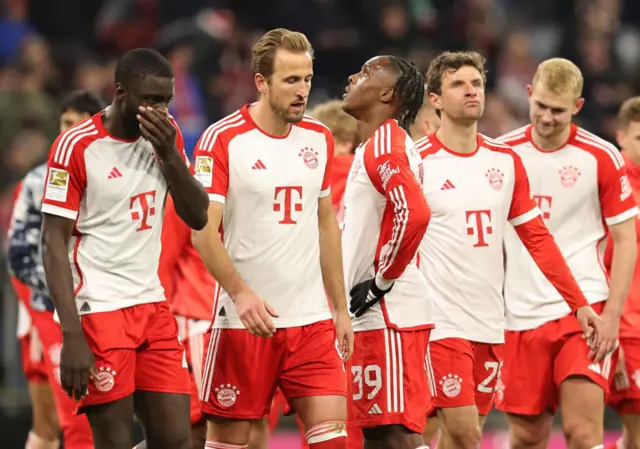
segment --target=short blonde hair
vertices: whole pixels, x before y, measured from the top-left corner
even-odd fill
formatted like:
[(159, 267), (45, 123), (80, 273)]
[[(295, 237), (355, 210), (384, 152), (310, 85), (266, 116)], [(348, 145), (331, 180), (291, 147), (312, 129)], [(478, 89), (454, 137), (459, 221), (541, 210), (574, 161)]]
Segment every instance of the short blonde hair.
[(584, 84), (583, 76), (579, 68), (572, 62), (566, 59), (560, 58), (551, 58), (539, 64), (533, 78), (532, 84), (534, 87), (540, 82), (554, 94), (561, 95), (568, 93), (572, 93), (577, 98), (581, 97)]
[(640, 122), (640, 96), (636, 96), (628, 99), (622, 105), (618, 114), (618, 127), (621, 129), (625, 129), (633, 122)]
[(315, 106), (309, 113), (310, 116), (321, 122), (330, 129), (335, 139), (339, 141), (356, 143), (357, 137), (357, 120), (342, 110), (342, 102), (339, 100), (330, 100)]
[(275, 57), (276, 53), (278, 49), (284, 49), (296, 53), (301, 53), (308, 52), (313, 58), (313, 49), (308, 39), (303, 33), (292, 31), (282, 28), (277, 28), (266, 33), (256, 42), (252, 48), (252, 54), (251, 67), (254, 75), (259, 73), (268, 78), (273, 74)]

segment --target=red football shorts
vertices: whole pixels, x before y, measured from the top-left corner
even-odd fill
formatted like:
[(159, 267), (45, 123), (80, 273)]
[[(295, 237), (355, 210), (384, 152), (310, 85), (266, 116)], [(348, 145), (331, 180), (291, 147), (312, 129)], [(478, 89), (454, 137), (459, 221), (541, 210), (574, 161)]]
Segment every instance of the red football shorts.
[(427, 357), (427, 370), (435, 411), (439, 408), (448, 408), (466, 406), (476, 406), (480, 415), (486, 415), (493, 408), (495, 387), (499, 377), (502, 360), (502, 344), (493, 344), (474, 342), (458, 338), (447, 338), (430, 342)]
[(90, 378), (88, 395), (79, 403), (79, 412), (83, 407), (112, 402), (130, 395), (137, 390), (190, 395), (191, 391), (188, 368), (184, 348), (179, 338), (177, 323), (166, 301), (154, 303), (142, 304), (114, 311), (89, 314), (82, 316), (81, 321), (86, 340), (94, 355), (98, 376)]
[(192, 426), (198, 423), (203, 419), (200, 403), (200, 397), (202, 386), (202, 365), (204, 354), (205, 335), (210, 323), (210, 321), (192, 319), (176, 315), (176, 319), (179, 329), (179, 334), (183, 342), (188, 366), (191, 386), (190, 414)]
[(32, 323), (28, 333), (19, 339), (21, 352), (22, 366), (25, 377), (28, 382), (39, 383), (48, 382), (42, 343), (35, 325)]
[(411, 331), (398, 331), (391, 329), (379, 329), (355, 333), (355, 348), (351, 364), (352, 386), (352, 401), (349, 401), (349, 423), (357, 427), (368, 428), (396, 424), (400, 424), (414, 432), (422, 434), (426, 421), (427, 412), (431, 407), (427, 376), (425, 370), (425, 358), (430, 334), (430, 330)]
[(613, 375), (611, 376), (610, 389), (611, 392), (607, 403), (621, 415), (630, 414), (640, 414), (640, 339), (630, 338), (624, 338), (619, 341), (624, 357), (624, 362), (629, 382), (629, 387), (625, 388), (617, 386)]
[[(617, 351), (609, 355), (600, 363), (593, 363), (588, 358), (589, 348), (576, 318), (572, 314), (560, 319), (548, 322), (535, 329), (520, 331), (505, 331), (504, 361), (501, 373), (501, 385), (498, 391), (496, 407), (500, 410), (508, 413), (526, 415), (538, 415), (548, 410), (554, 414), (558, 408), (560, 384), (570, 376), (580, 376), (585, 377), (602, 387), (607, 395), (609, 390), (609, 378), (615, 367)], [(593, 306), (597, 314), (602, 311), (604, 303), (600, 303)]]
[(335, 327), (331, 319), (304, 326), (278, 329), (272, 338), (255, 337), (244, 329), (213, 329), (207, 333), (208, 347), (203, 374), (202, 409), (203, 413), (214, 416), (239, 419), (261, 419), (269, 414), (276, 388), (280, 387), (288, 401), (300, 397), (331, 395), (346, 396), (346, 376), (343, 361), (337, 348)]

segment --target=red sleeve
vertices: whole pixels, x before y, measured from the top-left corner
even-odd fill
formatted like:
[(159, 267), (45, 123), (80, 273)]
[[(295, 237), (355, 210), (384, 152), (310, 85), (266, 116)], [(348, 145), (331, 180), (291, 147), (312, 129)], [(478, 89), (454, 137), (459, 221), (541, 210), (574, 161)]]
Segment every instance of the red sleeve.
[(516, 232), (537, 265), (547, 279), (558, 291), (573, 311), (588, 304), (574, 277), (554, 239), (545, 225), (540, 215), (534, 218), (514, 227)]
[(331, 194), (331, 190), (332, 168), (333, 163), (334, 151), (334, 137), (328, 130), (325, 134), (327, 145), (327, 161), (321, 190), (320, 197), (325, 197)]
[(159, 266), (159, 274), (160, 280), (165, 291), (165, 297), (171, 302), (175, 291), (175, 270), (184, 248), (189, 244), (191, 233), (189, 227), (179, 218), (170, 194), (167, 199), (164, 216), (161, 241), (162, 248)]
[(597, 152), (598, 164), (598, 181), (599, 197), (601, 206), (602, 214), (608, 226), (617, 224), (627, 220), (637, 215), (637, 208), (632, 193), (632, 189), (629, 181), (627, 177), (624, 161), (621, 155), (612, 153), (615, 149)]
[(195, 167), (195, 178), (202, 184), (209, 196), (210, 201), (214, 201), (224, 203), (227, 194), (229, 177), (228, 162), (228, 149), (216, 132), (212, 134), (216, 136), (214, 142), (210, 142), (211, 134), (208, 130), (203, 133), (196, 145), (194, 153)]
[(540, 212), (532, 195), (530, 189), (528, 177), (526, 170), (519, 155), (512, 153), (514, 160), (514, 189), (508, 219), (513, 226), (517, 226), (527, 222), (540, 215)]
[(51, 147), (48, 160), (48, 170), (43, 199), (42, 212), (75, 220), (78, 214), (80, 203), (85, 191), (87, 183), (86, 168), (84, 152), (89, 142), (85, 139), (75, 140), (67, 139), (67, 133), (62, 133), (56, 140)]
[(373, 185), (387, 200), (382, 219), (377, 249), (377, 272), (385, 279), (390, 281), (399, 278), (415, 255), (419, 245), (426, 231), (430, 218), (430, 210), (427, 205), (422, 189), (411, 169), (403, 143), (393, 145), (390, 151), (374, 151), (374, 146), (371, 142), (364, 150), (364, 166)]

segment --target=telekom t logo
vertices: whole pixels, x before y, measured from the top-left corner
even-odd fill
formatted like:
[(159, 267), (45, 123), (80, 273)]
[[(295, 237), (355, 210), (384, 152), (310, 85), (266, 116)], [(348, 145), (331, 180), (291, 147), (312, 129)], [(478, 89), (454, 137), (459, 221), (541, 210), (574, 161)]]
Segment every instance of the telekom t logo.
[(471, 236), (476, 235), (477, 237), (477, 242), (472, 246), (477, 247), (484, 247), (489, 246), (485, 240), (485, 236), (492, 234), (491, 219), (491, 210), (474, 210), (472, 211), (466, 211), (467, 235)]
[(152, 229), (152, 226), (147, 223), (148, 217), (155, 215), (155, 209), (154, 205), (156, 193), (157, 191), (153, 190), (136, 195), (130, 198), (130, 209), (133, 209), (137, 202), (139, 202), (142, 213), (142, 218), (138, 211), (132, 211), (131, 216), (133, 221), (140, 221), (140, 226), (137, 230), (137, 232)]
[(550, 196), (534, 195), (534, 199), (536, 202), (538, 207), (542, 213), (542, 218), (547, 221), (550, 217), (550, 211), (552, 204), (552, 197)]
[[(284, 214), (282, 220), (279, 221), (279, 224), (296, 224), (296, 221), (292, 217), (292, 210), (298, 212), (302, 212), (302, 203), (293, 201), (302, 199), (302, 186), (278, 186), (275, 188), (273, 210), (275, 212), (280, 212), (284, 208)], [(293, 192), (297, 194), (295, 200)]]

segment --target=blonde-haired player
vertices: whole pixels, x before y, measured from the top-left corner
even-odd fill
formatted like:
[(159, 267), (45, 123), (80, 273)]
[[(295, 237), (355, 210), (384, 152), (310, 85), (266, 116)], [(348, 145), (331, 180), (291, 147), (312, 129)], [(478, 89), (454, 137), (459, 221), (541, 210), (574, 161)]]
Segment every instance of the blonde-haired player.
[[(620, 323), (620, 335), (619, 358), (614, 378), (611, 383), (611, 394), (608, 399), (608, 404), (613, 407), (620, 416), (623, 424), (623, 439), (611, 448), (640, 448), (640, 384), (638, 376), (640, 369), (640, 264), (636, 263), (634, 275)], [(626, 164), (626, 170), (636, 203), (640, 200), (640, 95), (629, 99), (622, 104), (618, 116), (617, 142), (622, 150), (622, 155)], [(614, 246), (608, 243), (604, 258), (604, 266), (610, 269)], [(635, 219), (637, 238), (640, 237), (639, 225), (640, 220)]]
[[(603, 443), (603, 412), (612, 364), (611, 354), (616, 344), (620, 317), (632, 277), (636, 254), (636, 237), (634, 220), (637, 210), (625, 170), (625, 161), (615, 146), (572, 123), (572, 119), (582, 108), (583, 77), (578, 67), (568, 60), (556, 58), (540, 63), (531, 85), (527, 86), (531, 123), (498, 139), (514, 148), (524, 162), (533, 194), (546, 222), (588, 301), (603, 318), (603, 345), (608, 354), (601, 363), (595, 363), (580, 330), (566, 305), (536, 267), (511, 228), (505, 236), (506, 263), (505, 300), (507, 308), (504, 359), (501, 375), (502, 384), (498, 391), (498, 408), (507, 413), (512, 448), (546, 448), (555, 410), (560, 406), (563, 429), (569, 448), (601, 448)], [(614, 243), (610, 280), (600, 261), (608, 238)]]

